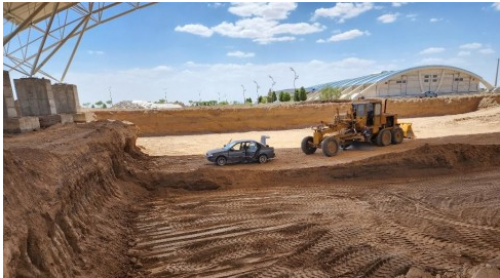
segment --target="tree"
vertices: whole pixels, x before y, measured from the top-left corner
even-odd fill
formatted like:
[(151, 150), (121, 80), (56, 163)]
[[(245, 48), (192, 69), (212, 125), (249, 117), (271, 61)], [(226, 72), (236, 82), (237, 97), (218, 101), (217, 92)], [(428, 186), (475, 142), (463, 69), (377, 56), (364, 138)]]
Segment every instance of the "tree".
[(341, 90), (338, 88), (333, 88), (329, 86), (320, 91), (320, 100), (335, 100), (340, 98), (341, 94)]
[(111, 102), (113, 101), (109, 100), (105, 102), (107, 103), (105, 104), (111, 105), (113, 103)]
[(87, 103), (83, 103), (83, 106), (87, 108), (92, 104), (88, 102)]
[(307, 99), (307, 95), (306, 91), (304, 87), (301, 87), (299, 91), (299, 97), (300, 101), (306, 101)]
[(291, 101), (291, 97), (290, 93), (286, 92), (284, 93), (283, 94), (283, 102), (287, 102)]
[(154, 102), (157, 104), (164, 104), (165, 103), (165, 99), (160, 99), (157, 101)]
[(95, 108), (95, 105), (92, 105), (91, 108)]
[(98, 101), (94, 103), (96, 104), (94, 105), (98, 106), (102, 106), (104, 103), (102, 101)]
[(273, 103), (277, 101), (277, 98), (276, 93), (274, 90), (272, 93), (272, 101)]
[(300, 101), (299, 90), (297, 89), (295, 89), (293, 98), (295, 102), (299, 102)]
[(248, 104), (252, 104), (252, 99), (251, 98), (247, 98), (246, 100), (245, 98), (245, 104), (250, 103)]
[(103, 103), (102, 108), (106, 109), (104, 108), (107, 108), (106, 104), (104, 104)]
[(267, 102), (267, 98), (263, 96), (259, 96), (258, 101), (259, 105), (261, 103), (266, 103)]

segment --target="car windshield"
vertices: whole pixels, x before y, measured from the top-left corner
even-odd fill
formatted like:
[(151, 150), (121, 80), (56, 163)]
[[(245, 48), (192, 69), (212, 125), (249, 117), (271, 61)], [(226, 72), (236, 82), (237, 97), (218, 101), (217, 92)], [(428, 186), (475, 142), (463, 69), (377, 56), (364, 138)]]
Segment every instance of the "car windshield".
[(228, 150), (229, 150), (234, 146), (237, 144), (241, 143), (237, 141), (232, 141), (234, 142), (231, 142), (226, 145), (225, 145), (223, 149)]

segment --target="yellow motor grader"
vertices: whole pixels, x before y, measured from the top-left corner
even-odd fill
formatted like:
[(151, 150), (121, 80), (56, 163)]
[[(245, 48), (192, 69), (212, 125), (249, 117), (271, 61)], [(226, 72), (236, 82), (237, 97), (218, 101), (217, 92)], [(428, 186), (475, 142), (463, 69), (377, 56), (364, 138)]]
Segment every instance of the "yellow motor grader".
[(398, 123), (398, 118), (396, 114), (386, 113), (387, 99), (383, 105), (382, 100), (362, 100), (353, 101), (351, 111), (345, 115), (340, 115), (338, 111), (332, 123), (327, 123), (321, 122), (320, 125), (312, 127), (314, 132), (313, 136), (308, 136), (303, 139), (301, 145), (302, 151), (307, 155), (315, 153), (318, 148), (322, 149), (324, 155), (330, 157), (336, 155), (341, 147), (344, 151), (354, 142), (369, 142), (374, 143), (380, 146), (386, 146), (392, 144), (401, 144), (404, 138), (414, 138), (411, 123)]

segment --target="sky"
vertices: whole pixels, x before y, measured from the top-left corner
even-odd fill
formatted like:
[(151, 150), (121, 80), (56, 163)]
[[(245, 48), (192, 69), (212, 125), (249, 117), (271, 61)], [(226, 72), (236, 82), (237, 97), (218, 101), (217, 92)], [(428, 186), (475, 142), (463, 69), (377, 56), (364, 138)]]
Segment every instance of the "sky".
[[(168, 102), (179, 101), (186, 103), (200, 100), (243, 101), (243, 94), (255, 100), (256, 96), (266, 94), (271, 87), (276, 90), (293, 88), (295, 76), (292, 67), (298, 76), (294, 85), (299, 88), (390, 70), (399, 70), (421, 65), (450, 65), (472, 71), (494, 84), (497, 59), (500, 55), (500, 3), (288, 3), (284, 2), (260, 3), (202, 3), (159, 3), (126, 15), (88, 31), (83, 38), (65, 81), (77, 85), (81, 103), (109, 100), (110, 91), (114, 103), (124, 100), (144, 100), (153, 101), (167, 97)], [(59, 76), (65, 66), (55, 66), (47, 70)]]

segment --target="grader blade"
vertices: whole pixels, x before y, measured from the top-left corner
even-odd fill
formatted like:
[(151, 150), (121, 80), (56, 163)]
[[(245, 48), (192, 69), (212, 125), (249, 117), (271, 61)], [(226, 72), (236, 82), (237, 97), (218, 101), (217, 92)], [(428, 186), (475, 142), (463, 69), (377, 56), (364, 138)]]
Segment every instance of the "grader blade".
[(413, 139), (415, 138), (415, 135), (412, 128), (412, 123), (400, 123), (399, 127), (400, 126), (402, 128), (404, 137), (406, 138)]

